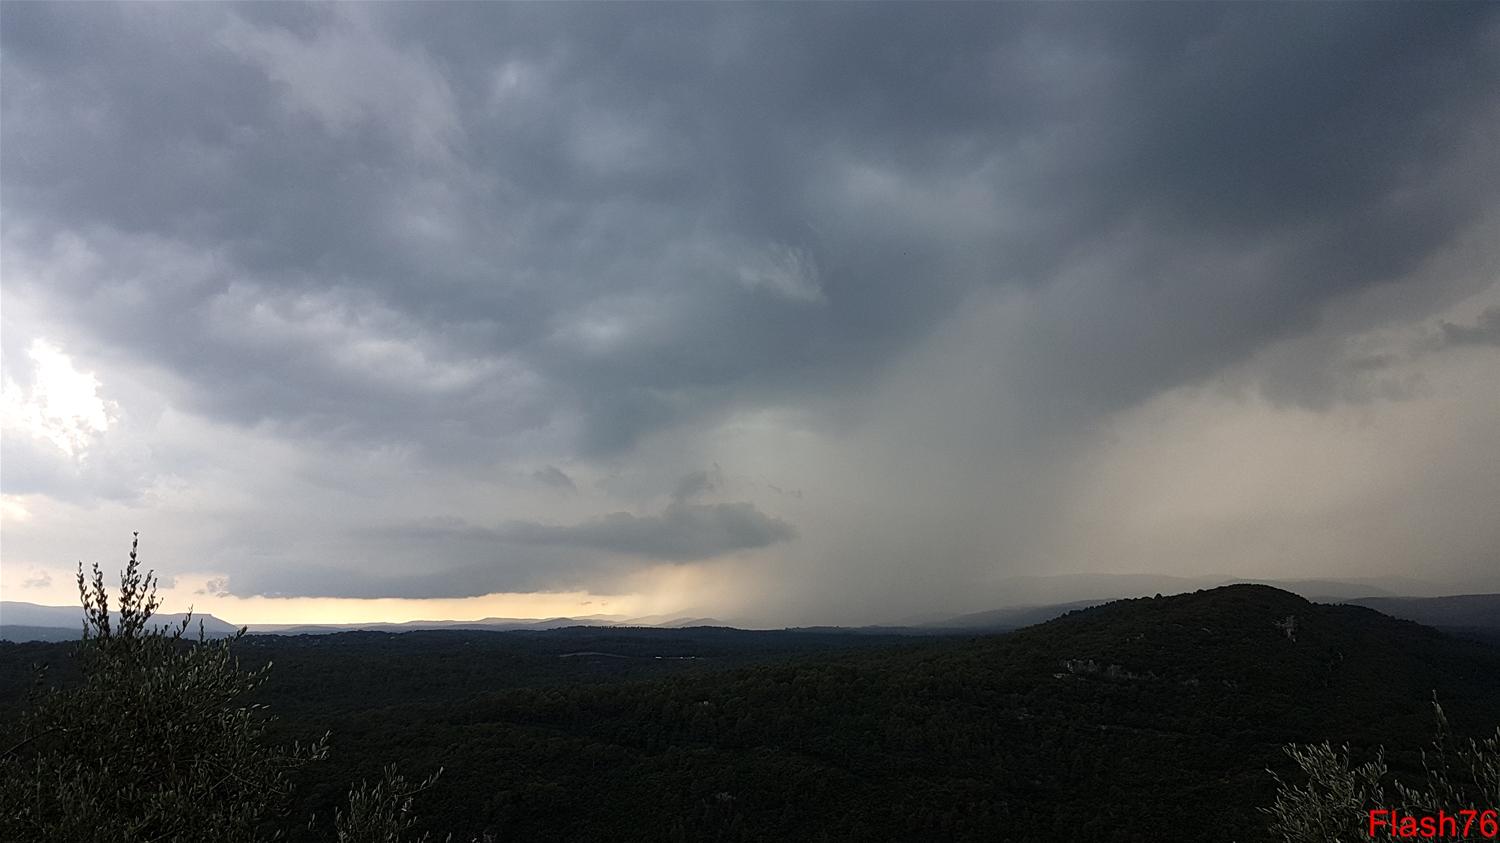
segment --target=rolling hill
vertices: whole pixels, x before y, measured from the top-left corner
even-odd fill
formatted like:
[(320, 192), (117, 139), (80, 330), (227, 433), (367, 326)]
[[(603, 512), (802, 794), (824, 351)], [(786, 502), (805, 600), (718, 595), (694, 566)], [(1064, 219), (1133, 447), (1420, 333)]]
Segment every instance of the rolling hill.
[[(245, 666), (276, 663), (258, 698), (280, 717), (276, 734), (287, 740), (333, 733), (332, 760), (308, 769), (299, 782), (299, 814), (328, 818), (350, 781), (374, 778), (389, 761), (416, 776), (444, 767), (439, 786), (419, 799), (424, 826), (462, 840), (489, 830), (503, 839), (638, 840), (1264, 840), (1263, 807), (1274, 797), (1269, 769), (1291, 772), (1281, 747), (1288, 742), (1348, 742), (1359, 757), (1384, 744), (1394, 770), (1406, 775), (1420, 770), (1418, 751), (1431, 737), (1430, 701), (1435, 692), (1459, 733), (1491, 732), (1500, 721), (1500, 650), (1358, 606), (1318, 604), (1272, 587), (1240, 584), (1170, 597), (1123, 600), (1071, 611), (1049, 622), (1001, 635), (898, 636), (809, 630), (760, 632), (709, 627), (674, 629), (441, 630), (248, 637), (239, 646)], [(0, 698), (14, 700), (30, 662), (60, 660), (54, 679), (67, 682), (65, 644), (0, 644)], [(298, 828), (291, 839), (322, 839), (328, 830)]]
[(1396, 770), (1418, 770), (1417, 750), (1431, 738), (1430, 700), (1436, 692), (1457, 729), (1478, 732), (1500, 725), (1500, 651), (1356, 606), (1323, 605), (1265, 586), (1233, 586), (1168, 598), (1121, 601), (1083, 610), (1009, 635), (915, 639), (902, 645), (809, 655), (729, 671), (689, 673), (655, 681), (533, 686), (323, 717), (298, 713), (306, 728), (335, 730), (335, 758), (311, 783), (305, 808), (328, 810), (340, 782), (373, 774), (380, 759), (400, 759), (414, 773), (444, 766), (447, 779), (422, 810), (435, 830), (531, 839), (615, 840), (958, 839), (1023, 841), (1264, 839), (1260, 808), (1275, 794), (1267, 768), (1288, 772), (1284, 743), (1333, 740), (1363, 751), (1384, 743)]

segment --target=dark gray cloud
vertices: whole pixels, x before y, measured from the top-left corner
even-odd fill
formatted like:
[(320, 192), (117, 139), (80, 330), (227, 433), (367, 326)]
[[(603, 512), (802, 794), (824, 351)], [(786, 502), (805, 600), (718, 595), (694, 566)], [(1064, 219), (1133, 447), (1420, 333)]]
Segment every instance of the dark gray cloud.
[(578, 525), (551, 525), (515, 521), (499, 531), (498, 538), (523, 545), (571, 547), (675, 561), (702, 560), (737, 551), (762, 548), (794, 538), (797, 532), (790, 524), (761, 512), (751, 503), (692, 504), (674, 501), (659, 515), (639, 516), (622, 512), (609, 514)]
[(719, 488), (724, 482), (721, 469), (716, 465), (711, 469), (699, 469), (682, 476), (674, 487), (671, 498), (679, 503), (713, 491)]
[(6, 10), (6, 146), (7, 251), (15, 263), (81, 250), (83, 270), (47, 282), (92, 335), (173, 369), (198, 408), (241, 423), (279, 422), (302, 434), (385, 437), (465, 453), (575, 415), (583, 453), (619, 453), (645, 433), (732, 403), (856, 383), (941, 319), (977, 284), (1049, 285), (1082, 253), (1103, 249), (1087, 308), (1047, 315), (1034, 345), (1041, 389), (1117, 404), (1219, 368), (1269, 339), (1309, 327), (1320, 304), (1345, 291), (1394, 279), (1438, 246), (1494, 192), (1495, 152), (1471, 147), (1493, 123), (1493, 10), (1481, 6), (1061, 8), (981, 7), (938, 16), (917, 7), (661, 9), (462, 6), (434, 16), (392, 6), (345, 10), (17, 5)]
[(577, 491), (577, 487), (573, 479), (560, 469), (552, 465), (548, 465), (534, 471), (531, 478), (538, 482), (556, 489), (571, 492)]
[[(739, 552), (763, 549), (794, 539), (798, 532), (789, 522), (767, 515), (749, 502), (697, 504), (672, 501), (658, 514), (638, 515), (619, 511), (572, 524), (512, 521), (497, 527), (478, 526), (453, 517), (435, 517), (412, 523), (377, 527), (348, 536), (347, 553), (359, 559), (358, 571), (321, 563), (286, 568), (265, 564), (241, 567), (226, 580), (212, 582), (209, 588), (240, 595), (346, 597), (464, 597), (498, 592), (598, 585), (629, 571), (629, 560), (680, 563), (710, 560)], [(249, 542), (255, 553), (273, 558), (286, 550), (276, 542)], [(412, 559), (429, 559), (423, 570), (413, 570)]]
[(217, 596), (227, 596), (231, 594), (229, 580), (225, 577), (215, 577), (206, 581), (203, 587), (195, 591), (199, 594)]
[[(538, 588), (597, 569), (558, 550), (687, 560), (790, 542), (793, 529), (753, 503), (690, 503), (730, 481), (692, 468), (717, 459), (706, 439), (728, 418), (774, 410), (834, 440), (893, 410), (870, 396), (962, 323), (972, 356), (944, 363), (911, 390), (962, 375), (975, 418), (934, 448), (961, 474), (1004, 462), (986, 434), (1019, 451), (1093, 426), (1169, 391), (1231, 377), (1278, 403), (1315, 411), (1415, 394), (1398, 356), (1357, 346), (1362, 332), (1434, 319), (1446, 304), (1494, 280), (1482, 259), (1441, 275), (1426, 270), (1495, 213), (1500, 187), (1500, 8), (1492, 4), (983, 4), (569, 5), (6, 4), (0, 8), (0, 235), (7, 296), (36, 317), (7, 316), (6, 358), (44, 332), (101, 373), (106, 397), (123, 402), (121, 371), (185, 414), (358, 463), (373, 454), (453, 486), (427, 501), (471, 501), (499, 476), (575, 493), (548, 497), (572, 506), (618, 474), (657, 492), (681, 476), (667, 509), (648, 516), (598, 513), (649, 508), (650, 493), (579, 505), (569, 526), (546, 526), (530, 515), (499, 531), (446, 539), (425, 594), (497, 587)], [(6, 438), (6, 492), (131, 501), (150, 477), (190, 476), (213, 459), (164, 444), (96, 451), (89, 464)], [(412, 574), (363, 545), (307, 594), (396, 593)], [(308, 482), (352, 521), (390, 488), (362, 488), (322, 463)], [(301, 593), (290, 556), (232, 570), (235, 591)], [(1475, 326), (1442, 325), (1448, 344), (1493, 344), (1491, 310)], [(665, 437), (670, 464), (646, 465), (643, 453)], [(1392, 305), (1355, 313), (1348, 303), (1389, 293)], [(344, 577), (366, 550), (385, 561)], [(971, 326), (975, 310), (998, 301), (992, 321)], [(1015, 482), (1050, 488), (1042, 467)], [(491, 554), (495, 542), (536, 556)]]
[[(491, 535), (458, 531), (435, 532), (430, 528), (386, 531), (392, 545), (381, 550), (372, 549), (352, 575), (348, 565), (313, 562), (289, 571), (261, 566), (247, 567), (227, 577), (225, 589), (236, 596), (374, 598), (457, 598), (496, 593), (553, 590), (600, 582), (624, 570), (624, 566), (600, 559), (583, 559), (577, 554), (529, 552), (498, 543)], [(454, 555), (437, 568), (410, 565), (410, 558), (395, 560), (393, 552), (430, 552), (436, 549)]]
[(1481, 345), (1500, 346), (1500, 307), (1493, 307), (1485, 310), (1474, 325), (1463, 325), (1444, 322), (1441, 326), (1444, 342), (1451, 346)]

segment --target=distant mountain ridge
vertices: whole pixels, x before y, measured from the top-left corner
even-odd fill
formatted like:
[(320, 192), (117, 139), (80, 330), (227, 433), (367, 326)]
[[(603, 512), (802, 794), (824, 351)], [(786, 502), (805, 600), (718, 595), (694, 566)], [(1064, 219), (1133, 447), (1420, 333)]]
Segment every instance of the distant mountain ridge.
[(1345, 601), (1350, 604), (1363, 606), (1397, 618), (1414, 621), (1428, 626), (1461, 628), (1500, 629), (1500, 593), (1488, 594), (1474, 594), (1424, 598), (1396, 597), (1371, 597)]
[(1076, 610), (1085, 609), (1104, 604), (1110, 600), (1087, 600), (1051, 605), (1009, 607), (961, 615), (924, 626), (938, 629), (995, 630), (1016, 629), (1046, 622)]
[[(49, 606), (19, 601), (0, 601), (0, 640), (21, 641), (62, 641), (78, 639), (82, 634), (84, 614), (81, 606)], [(192, 613), (189, 635), (196, 635), (200, 621), (205, 635), (215, 638), (233, 635), (240, 628), (210, 614)], [(187, 613), (164, 613), (153, 615), (150, 622), (152, 626), (176, 627), (187, 617)], [(118, 612), (112, 612), (112, 620), (117, 623), (119, 618)]]
[[(963, 614), (924, 623), (870, 625), (859, 627), (807, 626), (798, 629), (842, 630), (848, 632), (932, 634), (948, 631), (1003, 631), (1033, 626), (1073, 612), (1123, 599), (1152, 595), (1142, 590), (1163, 585), (1167, 594), (1197, 591), (1184, 585), (1204, 580), (1148, 575), (1066, 575), (1058, 578), (1030, 578), (1047, 586), (1040, 593), (1061, 587), (1118, 588), (1117, 593), (1092, 599), (1050, 602), (1040, 601)], [(1393, 617), (1443, 629), (1492, 631), (1500, 635), (1500, 594), (1490, 593), (1424, 597), (1400, 596), (1369, 583), (1322, 580), (1275, 581), (1249, 580), (1243, 584), (1264, 585), (1293, 593), (1313, 602), (1364, 606)], [(403, 632), (429, 630), (488, 631), (542, 631), (573, 627), (634, 627), (675, 628), (736, 625), (713, 618), (664, 614), (638, 617), (596, 614), (535, 619), (490, 617), (478, 620), (442, 620), (325, 624), (249, 624), (252, 634), (283, 635), (315, 635), (354, 631)], [(0, 601), (0, 641), (64, 641), (79, 638), (83, 613), (79, 607), (48, 606), (16, 601)], [(200, 619), (209, 638), (232, 635), (239, 627), (211, 615), (194, 614), (194, 632)], [(155, 623), (175, 626), (186, 616), (180, 612), (154, 616)]]
[[(402, 632), (432, 630), (518, 631), (523, 630), (543, 631), (577, 626), (678, 628), (698, 626), (724, 626), (720, 620), (703, 617), (662, 615), (633, 618), (629, 616), (597, 615), (532, 619), (490, 617), (475, 621), (435, 620), (333, 624), (250, 624), (247, 629), (254, 634), (283, 635), (315, 635), (354, 631)], [(18, 601), (0, 601), (0, 640), (18, 641), (65, 641), (80, 638), (83, 624), (83, 613), (81, 607), (49, 606)], [(240, 628), (210, 614), (193, 613), (191, 633), (195, 634), (200, 620), (208, 637), (231, 636)], [(152, 625), (173, 626), (181, 623), (186, 613), (166, 613), (152, 616)]]
[(593, 615), (578, 617), (558, 617), (542, 619), (487, 618), (475, 621), (422, 620), (394, 623), (312, 624), (283, 625), (279, 624), (251, 624), (248, 629), (254, 634), (275, 635), (301, 635), (361, 631), (396, 632), (440, 630), (469, 631), (543, 631), (574, 627), (633, 627), (678, 628), (701, 626), (725, 626), (722, 622), (712, 618), (661, 616), (646, 618)]

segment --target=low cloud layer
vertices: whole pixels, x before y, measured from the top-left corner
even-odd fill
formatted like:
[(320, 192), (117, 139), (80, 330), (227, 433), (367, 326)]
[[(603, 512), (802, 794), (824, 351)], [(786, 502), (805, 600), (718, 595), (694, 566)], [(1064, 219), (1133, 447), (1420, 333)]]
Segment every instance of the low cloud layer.
[(577, 525), (553, 525), (530, 522), (515, 522), (498, 531), (497, 539), (524, 545), (568, 547), (676, 561), (703, 560), (740, 550), (759, 549), (795, 538), (796, 532), (788, 523), (761, 513), (751, 503), (689, 504), (674, 501), (660, 515), (638, 516), (622, 512), (608, 514)]
[[(450, 597), (512, 591), (679, 588), (691, 574), (734, 585), (682, 597), (697, 609), (789, 622), (873, 620), (999, 601), (1006, 576), (1074, 571), (1205, 571), (1334, 577), (1414, 575), (1479, 584), (1500, 560), (1494, 392), (1500, 318), (1499, 9), (1486, 5), (970, 5), (457, 5), (6, 4), (0, 12), (0, 253), (5, 283), (3, 472), (6, 590), (81, 557), (108, 558), (132, 528), (159, 542), (162, 568), (211, 575), (228, 595)], [(1358, 443), (1323, 474), (1278, 457), (1314, 443)], [(1343, 481), (1407, 473), (1410, 491)], [(1224, 488), (1252, 474), (1276, 495)]]
[(1500, 307), (1492, 307), (1485, 310), (1473, 325), (1464, 325), (1445, 322), (1442, 325), (1443, 338), (1447, 344), (1456, 346), (1477, 345), (1500, 346)]

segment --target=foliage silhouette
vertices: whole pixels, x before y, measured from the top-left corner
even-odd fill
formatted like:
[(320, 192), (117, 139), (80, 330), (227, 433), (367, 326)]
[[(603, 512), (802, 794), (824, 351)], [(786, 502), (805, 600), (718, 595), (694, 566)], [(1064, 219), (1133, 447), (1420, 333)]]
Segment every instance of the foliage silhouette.
[[(173, 627), (149, 626), (159, 604), (154, 571), (140, 572), (137, 533), (120, 581), (117, 616), (111, 614), (109, 593), (97, 562), (87, 580), (80, 562), (76, 579), (85, 617), (75, 660), (80, 679), (66, 688), (47, 687), (44, 673), (37, 671), (29, 707), (17, 720), (0, 756), (0, 838), (9, 841), (254, 841), (283, 838), (295, 771), (328, 756), (328, 734), (308, 743), (274, 744), (267, 738), (274, 721), (252, 695), (267, 679), (271, 662), (245, 672), (231, 650), (245, 634), (243, 627), (232, 637), (209, 641), (200, 625), (196, 641), (186, 638), (192, 614)], [(412, 796), (432, 786), (438, 775), (412, 786), (391, 766), (380, 783), (351, 788), (346, 809), (334, 817), (338, 843), (399, 843), (413, 827)]]
[(236, 637), (215, 641), (185, 639), (190, 619), (170, 629), (147, 626), (159, 603), (154, 572), (140, 573), (137, 534), (120, 581), (118, 620), (111, 619), (108, 592), (97, 562), (88, 581), (80, 563), (76, 580), (84, 610), (83, 637), (77, 652), (82, 681), (66, 689), (45, 688), (39, 675), (31, 707), (19, 718), (17, 739), (5, 750), (0, 776), (0, 838), (14, 840), (136, 841), (259, 840), (278, 836), (271, 825), (287, 808), (292, 771), (326, 756), (326, 739), (287, 746), (269, 745), (265, 738), (270, 719), (263, 708), (246, 700), (264, 681), (270, 664), (251, 672), (241, 671), (230, 649)]
[(1392, 778), (1383, 747), (1376, 749), (1373, 759), (1354, 765), (1348, 745), (1336, 748), (1327, 742), (1314, 745), (1288, 745), (1285, 750), (1307, 781), (1299, 786), (1272, 772), (1279, 788), (1275, 803), (1262, 811), (1269, 816), (1271, 833), (1283, 843), (1343, 843), (1370, 839), (1370, 811), (1397, 811), (1417, 818), (1467, 810), (1495, 813), (1500, 807), (1500, 727), (1490, 738), (1459, 740), (1452, 735), (1444, 709), (1433, 699), (1436, 733), (1430, 749), (1421, 752), (1423, 774), (1415, 786)]

